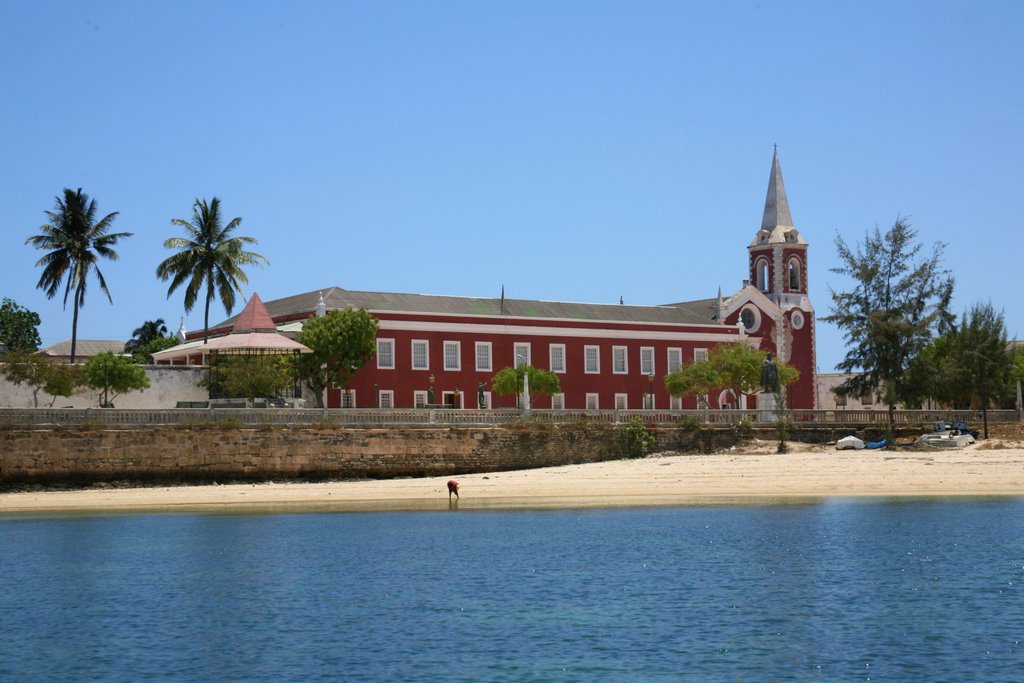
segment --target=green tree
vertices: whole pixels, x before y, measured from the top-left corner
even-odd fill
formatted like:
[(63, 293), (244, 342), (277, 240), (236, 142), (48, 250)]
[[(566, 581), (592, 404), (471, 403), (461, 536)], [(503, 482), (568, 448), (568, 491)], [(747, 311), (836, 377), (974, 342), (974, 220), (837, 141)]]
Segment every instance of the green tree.
[(379, 322), (364, 309), (350, 309), (329, 311), (325, 316), (312, 318), (305, 321), (302, 331), (296, 339), (314, 352), (297, 357), (298, 374), (310, 391), (318, 407), (323, 407), (323, 391), (333, 384), (344, 387), (357, 371), (371, 359), (376, 351), (376, 338)]
[(910, 373), (910, 367), (935, 334), (942, 334), (952, 328), (955, 320), (948, 310), (955, 283), (952, 276), (942, 265), (943, 243), (936, 243), (928, 256), (921, 256), (922, 246), (916, 242), (917, 233), (905, 219), (899, 218), (884, 235), (876, 226), (874, 233), (866, 233), (863, 243), (851, 248), (838, 234), (835, 241), (841, 264), (830, 271), (853, 278), (854, 288), (848, 292), (837, 292), (830, 287), (833, 304), (830, 315), (821, 319), (836, 324), (843, 332), (848, 351), (837, 369), (854, 375), (835, 390), (837, 394), (847, 396), (882, 391), (881, 396), (889, 408), (890, 426), (895, 423), (895, 403), (914, 399), (918, 390)]
[(14, 301), (5, 297), (0, 304), (0, 342), (7, 351), (34, 351), (40, 346), (40, 339), (37, 328), (41, 321), (38, 314), (19, 305)]
[(32, 391), (34, 407), (39, 407), (39, 396), (41, 392), (51, 396), (50, 407), (55, 402), (57, 397), (70, 397), (79, 385), (80, 370), (78, 366), (58, 363), (44, 353), (25, 351), (15, 351), (7, 354), (4, 360), (3, 373), (7, 380), (16, 385), (26, 384)]
[(135, 363), (140, 364), (152, 364), (152, 354), (178, 345), (180, 341), (176, 335), (169, 335), (164, 319), (159, 319), (146, 321), (133, 331), (133, 337), (125, 345), (125, 352), (131, 354)]
[(285, 388), (292, 384), (292, 365), (286, 357), (278, 356), (261, 357), (257, 356), (228, 356), (216, 358), (214, 371), (216, 382), (222, 395), (228, 397), (243, 397), (249, 400), (256, 398), (275, 397)]
[(216, 293), (229, 316), (235, 304), (235, 291), (239, 292), (248, 281), (242, 266), (268, 264), (267, 259), (259, 254), (245, 249), (246, 245), (258, 243), (253, 237), (231, 235), (243, 220), (238, 216), (223, 226), (220, 211), (220, 200), (215, 196), (208, 204), (206, 200), (195, 199), (192, 220), (172, 219), (171, 223), (185, 229), (187, 236), (170, 238), (163, 243), (166, 248), (180, 250), (157, 265), (156, 275), (163, 281), (171, 280), (167, 298), (181, 285), (185, 285), (185, 312), (191, 311), (202, 292), (204, 296), (204, 342), (208, 341), (210, 306)]
[(994, 405), (1013, 405), (1015, 401), (1016, 381), (1019, 372), (1014, 351), (1008, 342), (1003, 313), (994, 309), (991, 303), (977, 303), (964, 313), (960, 322), (954, 329), (935, 339), (919, 354), (911, 370), (910, 377), (916, 392), (912, 405), (919, 405), (926, 397), (956, 408), (968, 408), (973, 404), (986, 409)]
[(98, 397), (101, 407), (112, 407), (112, 402), (118, 395), (131, 391), (142, 390), (149, 387), (149, 381), (144, 370), (129, 357), (117, 355), (110, 352), (103, 352), (88, 360), (82, 368), (82, 384), (100, 392)]
[(101, 289), (113, 303), (104, 277), (97, 264), (100, 257), (116, 260), (120, 257), (113, 248), (120, 239), (130, 237), (132, 233), (110, 233), (110, 228), (118, 213), (114, 212), (96, 221), (97, 208), (95, 200), (91, 200), (80, 188), (76, 191), (66, 188), (63, 197), (55, 197), (55, 210), (45, 212), (51, 222), (40, 226), (41, 234), (30, 237), (25, 242), (47, 253), (38, 260), (36, 265), (44, 269), (36, 287), (45, 291), (48, 298), (53, 298), (64, 283), (64, 307), (71, 295), (73, 303), (73, 317), (70, 362), (74, 364), (76, 357), (77, 329), (80, 308), (84, 305), (88, 276), (94, 269)]
[(666, 388), (670, 395), (680, 397), (694, 395), (698, 397), (698, 405), (708, 405), (708, 396), (711, 390), (722, 385), (722, 380), (719, 376), (716, 368), (706, 360), (683, 366), (665, 376), (664, 380)]
[[(666, 388), (672, 396), (696, 395), (705, 398), (714, 389), (730, 389), (738, 399), (742, 395), (749, 395), (761, 390), (761, 367), (768, 353), (753, 348), (742, 341), (717, 347), (710, 352), (707, 360), (694, 363), (680, 368), (665, 377)], [(799, 371), (787, 364), (777, 363), (780, 385), (785, 387), (799, 379)]]
[(177, 336), (172, 335), (170, 336), (156, 338), (150, 341), (143, 347), (137, 350), (132, 354), (133, 362), (140, 364), (153, 364), (153, 354), (176, 346), (181, 343)]
[(142, 325), (134, 330), (132, 334), (132, 338), (125, 343), (125, 352), (132, 354), (141, 349), (147, 347), (150, 342), (154, 340), (166, 337), (168, 332), (165, 322), (161, 317), (157, 319), (145, 321)]
[(493, 376), (491, 380), (492, 390), (499, 395), (516, 395), (522, 392), (524, 388), (524, 377), (528, 377), (531, 407), (535, 395), (550, 396), (561, 392), (560, 382), (556, 373), (529, 365), (521, 365), (517, 367), (505, 367)]

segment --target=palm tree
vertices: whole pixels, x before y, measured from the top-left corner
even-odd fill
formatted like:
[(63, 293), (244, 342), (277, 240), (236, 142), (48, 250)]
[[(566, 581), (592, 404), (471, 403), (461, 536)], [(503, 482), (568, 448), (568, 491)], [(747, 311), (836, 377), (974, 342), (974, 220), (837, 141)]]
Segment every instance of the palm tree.
[(36, 265), (44, 269), (36, 287), (45, 291), (48, 298), (53, 299), (64, 281), (64, 307), (73, 291), (73, 320), (70, 362), (75, 363), (79, 310), (84, 304), (89, 272), (94, 269), (101, 288), (112, 305), (112, 299), (103, 275), (97, 264), (100, 256), (115, 261), (120, 257), (113, 248), (119, 239), (132, 236), (130, 232), (110, 233), (109, 228), (119, 212), (114, 212), (96, 221), (97, 205), (80, 188), (76, 191), (66, 188), (62, 197), (55, 197), (55, 210), (45, 212), (51, 222), (40, 226), (41, 234), (27, 238), (26, 243), (49, 252), (38, 260)]
[(168, 331), (164, 319), (159, 319), (146, 321), (140, 327), (135, 329), (132, 334), (132, 338), (125, 345), (125, 353), (134, 353), (136, 350), (145, 349), (148, 345), (152, 341), (166, 337)]
[(184, 302), (186, 312), (192, 311), (205, 282), (204, 342), (208, 340), (209, 316), (210, 305), (216, 292), (229, 316), (235, 304), (235, 291), (241, 291), (241, 285), (249, 282), (241, 266), (269, 263), (262, 255), (244, 249), (244, 245), (258, 243), (253, 237), (230, 235), (240, 225), (242, 218), (236, 217), (225, 226), (221, 226), (220, 201), (216, 196), (209, 201), (196, 199), (193, 208), (193, 220), (172, 219), (171, 224), (185, 228), (187, 238), (174, 237), (165, 241), (164, 247), (180, 251), (159, 264), (156, 273), (164, 281), (171, 279), (168, 297), (181, 285), (187, 283)]

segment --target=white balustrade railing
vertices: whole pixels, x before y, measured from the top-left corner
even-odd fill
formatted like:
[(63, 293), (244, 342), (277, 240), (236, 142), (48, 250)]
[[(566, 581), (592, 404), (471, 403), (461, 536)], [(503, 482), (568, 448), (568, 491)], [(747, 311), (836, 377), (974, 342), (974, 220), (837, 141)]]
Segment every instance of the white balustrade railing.
[[(590, 421), (617, 424), (638, 418), (650, 426), (675, 426), (686, 423), (714, 426), (773, 423), (779, 418), (773, 410), (531, 410), (526, 412), (513, 409), (473, 410), (438, 408), (406, 409), (355, 409), (227, 408), (207, 408), (141, 409), (60, 409), (50, 408), (26, 409), (0, 408), (0, 427), (36, 425), (85, 425), (108, 426), (216, 424), (269, 425), (324, 425), (382, 427), (393, 425), (437, 425), (464, 426), (521, 423), (550, 423), (559, 424)], [(889, 422), (889, 412), (885, 410), (792, 410), (784, 414), (795, 425), (881, 425)], [(931, 425), (938, 422), (950, 423), (960, 421), (972, 426), (981, 425), (983, 418), (981, 410), (896, 410), (893, 415), (897, 425)], [(989, 410), (987, 416), (989, 423), (1010, 423), (1021, 421), (1021, 413), (1013, 410)]]

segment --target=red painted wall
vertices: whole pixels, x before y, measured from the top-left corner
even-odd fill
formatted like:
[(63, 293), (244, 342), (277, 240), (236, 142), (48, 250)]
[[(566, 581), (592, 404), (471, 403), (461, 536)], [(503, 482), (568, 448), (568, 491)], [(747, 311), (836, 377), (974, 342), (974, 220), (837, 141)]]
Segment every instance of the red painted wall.
[[(463, 396), (463, 407), (477, 409), (477, 384), (484, 381), (486, 391), (491, 391), (490, 380), (499, 370), (513, 365), (514, 344), (530, 343), (531, 364), (539, 368), (550, 369), (549, 345), (555, 343), (565, 344), (566, 372), (558, 374), (567, 409), (584, 409), (587, 393), (599, 393), (599, 408), (614, 409), (616, 393), (626, 393), (628, 408), (641, 408), (651, 385), (647, 376), (640, 373), (640, 347), (653, 347), (655, 378), (654, 385), (655, 407), (668, 409), (669, 397), (662, 380), (668, 369), (668, 348), (681, 348), (684, 365), (692, 362), (696, 348), (714, 348), (714, 342), (623, 339), (613, 336), (579, 338), (517, 333), (488, 336), (479, 333), (414, 331), (381, 329), (377, 337), (395, 339), (395, 369), (378, 369), (376, 357), (354, 377), (348, 387), (355, 390), (357, 407), (376, 407), (378, 390), (393, 390), (395, 407), (413, 407), (415, 391), (426, 391), (430, 385), (428, 377), (434, 375), (435, 402), (440, 403), (443, 392), (459, 389)], [(412, 343), (413, 339), (429, 341), (429, 370), (412, 370)], [(461, 341), (461, 371), (444, 370), (444, 341)], [(490, 341), (492, 345), (492, 371), (476, 371), (475, 342)], [(599, 346), (600, 374), (584, 373), (584, 346)], [(612, 373), (612, 346), (627, 346), (627, 374)], [(492, 393), (491, 400), (494, 407), (515, 407), (515, 396), (498, 396)], [(694, 329), (739, 337), (734, 327), (708, 326)], [(333, 408), (341, 406), (341, 390), (330, 390), (327, 404)], [(534, 396), (533, 408), (551, 408), (550, 397)], [(596, 327), (591, 323), (566, 323), (566, 327)], [(695, 398), (684, 398), (684, 407), (695, 407)], [(550, 327), (552, 321), (538, 321)]]

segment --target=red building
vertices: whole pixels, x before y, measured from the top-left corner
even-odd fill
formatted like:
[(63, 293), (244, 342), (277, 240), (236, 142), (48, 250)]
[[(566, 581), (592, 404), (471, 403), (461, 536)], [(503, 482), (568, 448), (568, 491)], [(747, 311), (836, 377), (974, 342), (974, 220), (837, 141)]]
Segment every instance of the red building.
[[(525, 363), (557, 373), (563, 393), (553, 397), (534, 397), (533, 408), (574, 409), (696, 408), (696, 397), (671, 398), (664, 387), (663, 376), (680, 366), (702, 359), (716, 345), (744, 340), (799, 368), (802, 377), (789, 391), (788, 405), (798, 408), (815, 408), (814, 312), (808, 297), (807, 243), (793, 227), (777, 154), (773, 159), (762, 224), (748, 248), (749, 279), (734, 295), (655, 306), (575, 303), (353, 291), (336, 287), (266, 302), (266, 308), (280, 330), (295, 330), (305, 319), (337, 308), (365, 308), (379, 320), (376, 357), (357, 373), (346, 389), (328, 389), (328, 407), (412, 407), (426, 404), (432, 387), (435, 403), (467, 408), (515, 407), (517, 397), (492, 395), (489, 380), (502, 368)], [(741, 407), (735, 396), (724, 390), (708, 397), (711, 407)], [(228, 333), (234, 320), (229, 319), (210, 331), (215, 335)], [(483, 405), (478, 405), (478, 386), (483, 384)]]

